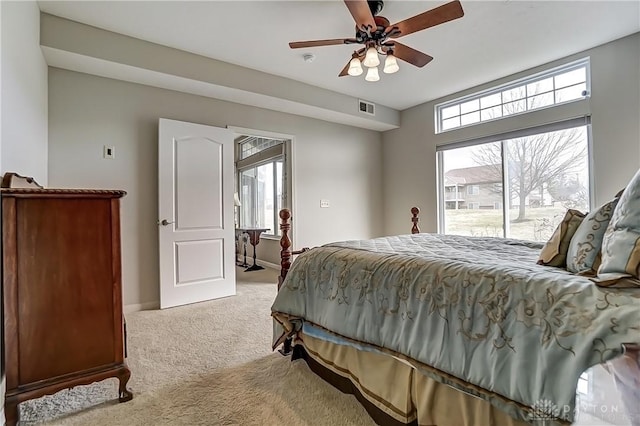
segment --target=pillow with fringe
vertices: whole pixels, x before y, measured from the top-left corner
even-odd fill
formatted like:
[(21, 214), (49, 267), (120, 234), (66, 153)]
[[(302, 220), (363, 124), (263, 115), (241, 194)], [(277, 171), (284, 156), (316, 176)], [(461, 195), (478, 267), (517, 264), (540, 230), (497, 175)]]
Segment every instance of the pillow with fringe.
[(583, 213), (577, 210), (569, 209), (549, 240), (542, 249), (537, 263), (549, 266), (564, 267), (566, 264), (567, 253), (570, 242), (573, 236), (585, 217)]

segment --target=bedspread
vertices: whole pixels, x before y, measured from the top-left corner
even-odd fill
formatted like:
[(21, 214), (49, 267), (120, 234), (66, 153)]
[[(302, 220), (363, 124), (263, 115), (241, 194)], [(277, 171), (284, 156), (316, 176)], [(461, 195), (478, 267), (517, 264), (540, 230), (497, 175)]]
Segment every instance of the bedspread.
[[(506, 410), (523, 420), (531, 420), (532, 410), (551, 410), (550, 415), (573, 422), (576, 388), (579, 375), (590, 367), (621, 355), (623, 342), (640, 344), (640, 288), (620, 289), (600, 288), (588, 279), (560, 269), (535, 264), (542, 244), (509, 239), (451, 236), (436, 234), (416, 234), (330, 244), (313, 249), (299, 256), (293, 264), (272, 307), (274, 318), (285, 325), (292, 319), (311, 322), (341, 336), (389, 350), (434, 368), (428, 373), (453, 386), (469, 392), (463, 382), (490, 392), (473, 392), (505, 409), (498, 395), (515, 402)], [(274, 330), (274, 340), (280, 336)]]

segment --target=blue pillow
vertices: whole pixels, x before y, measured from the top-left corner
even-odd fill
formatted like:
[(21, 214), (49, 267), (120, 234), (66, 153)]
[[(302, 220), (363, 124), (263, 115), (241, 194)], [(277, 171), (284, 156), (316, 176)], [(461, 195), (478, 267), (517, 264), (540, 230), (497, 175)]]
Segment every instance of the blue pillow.
[(601, 265), (598, 269), (598, 280), (603, 285), (607, 283), (615, 283), (621, 278), (627, 277), (640, 278), (640, 170), (638, 170), (622, 194), (614, 211), (608, 227), (603, 238)]
[(605, 232), (609, 224), (616, 206), (620, 198), (615, 198), (588, 214), (578, 227), (570, 242), (567, 253), (566, 269), (571, 272), (586, 275), (595, 276), (601, 261), (601, 249)]

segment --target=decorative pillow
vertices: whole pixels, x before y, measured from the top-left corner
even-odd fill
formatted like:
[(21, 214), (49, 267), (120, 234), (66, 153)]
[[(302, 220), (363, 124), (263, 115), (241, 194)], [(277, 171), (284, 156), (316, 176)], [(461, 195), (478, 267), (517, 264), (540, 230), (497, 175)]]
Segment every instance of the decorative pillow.
[(549, 240), (542, 249), (537, 263), (543, 265), (560, 267), (565, 266), (566, 262), (568, 247), (573, 236), (581, 223), (586, 216), (579, 211), (573, 209), (569, 209)]
[(603, 237), (611, 219), (614, 210), (620, 198), (615, 198), (597, 209), (589, 213), (578, 227), (570, 242), (567, 253), (566, 263), (568, 271), (592, 276), (596, 275), (599, 266), (601, 262), (601, 249), (603, 241)]
[(627, 277), (640, 278), (640, 170), (638, 170), (621, 195), (603, 238), (602, 253), (602, 261), (598, 271), (598, 280), (603, 285), (613, 284), (620, 278)]

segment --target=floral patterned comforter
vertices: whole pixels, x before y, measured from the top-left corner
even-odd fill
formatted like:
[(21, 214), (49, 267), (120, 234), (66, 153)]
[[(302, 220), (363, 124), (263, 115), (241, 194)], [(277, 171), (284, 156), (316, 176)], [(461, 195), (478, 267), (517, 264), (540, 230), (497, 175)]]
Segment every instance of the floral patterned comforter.
[[(554, 415), (566, 421), (573, 421), (575, 395), (578, 378), (588, 367), (620, 356), (623, 342), (640, 344), (640, 288), (616, 289), (598, 287), (587, 278), (571, 274), (564, 270), (535, 264), (542, 244), (508, 239), (453, 236), (435, 234), (415, 234), (330, 244), (313, 249), (297, 257), (272, 306), (274, 318), (288, 329), (296, 319), (313, 323), (341, 336), (387, 350), (431, 367), (427, 373), (446, 383), (477, 395), (524, 420), (543, 402), (556, 408)], [(281, 330), (274, 330), (274, 341), (280, 337)]]

